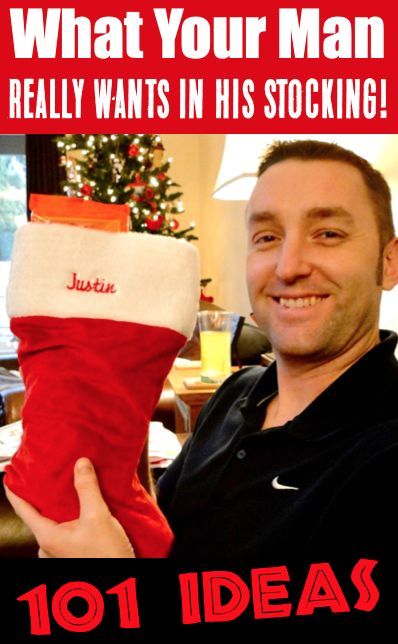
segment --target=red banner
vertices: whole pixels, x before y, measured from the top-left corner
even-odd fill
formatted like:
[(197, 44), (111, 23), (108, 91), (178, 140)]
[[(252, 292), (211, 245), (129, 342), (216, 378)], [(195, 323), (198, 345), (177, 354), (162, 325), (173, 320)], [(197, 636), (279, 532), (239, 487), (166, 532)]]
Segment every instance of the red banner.
[(4, 133), (87, 132), (119, 133), (127, 131), (204, 132), (368, 133), (398, 133), (397, 39), (395, 33), (397, 7), (387, 0), (354, 2), (272, 1), (247, 0), (242, 6), (233, 6), (230, 1), (220, 0), (216, 3), (198, 1), (130, 2), (123, 0), (113, 4), (99, 0), (94, 3), (66, 0), (61, 3), (36, 0), (18, 2), (3, 0), (1, 7), (0, 131)]

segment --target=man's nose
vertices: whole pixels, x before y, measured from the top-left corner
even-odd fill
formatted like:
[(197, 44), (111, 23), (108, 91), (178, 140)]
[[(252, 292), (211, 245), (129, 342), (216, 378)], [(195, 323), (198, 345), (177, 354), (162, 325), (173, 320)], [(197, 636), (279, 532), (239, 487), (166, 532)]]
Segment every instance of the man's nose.
[(312, 268), (310, 252), (305, 242), (302, 238), (297, 236), (293, 238), (285, 238), (279, 248), (275, 273), (278, 279), (286, 283), (290, 283), (307, 276), (311, 273)]

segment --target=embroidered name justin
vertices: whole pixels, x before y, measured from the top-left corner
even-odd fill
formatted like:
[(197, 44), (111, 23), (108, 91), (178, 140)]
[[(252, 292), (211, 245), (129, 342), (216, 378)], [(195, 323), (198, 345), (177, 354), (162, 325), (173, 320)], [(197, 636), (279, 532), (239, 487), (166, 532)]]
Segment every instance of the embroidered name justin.
[(73, 290), (82, 291), (86, 292), (93, 291), (97, 293), (110, 294), (116, 293), (116, 288), (114, 284), (105, 282), (104, 278), (97, 278), (93, 281), (88, 280), (78, 279), (77, 273), (74, 272), (72, 278), (72, 284), (65, 286), (69, 290)]

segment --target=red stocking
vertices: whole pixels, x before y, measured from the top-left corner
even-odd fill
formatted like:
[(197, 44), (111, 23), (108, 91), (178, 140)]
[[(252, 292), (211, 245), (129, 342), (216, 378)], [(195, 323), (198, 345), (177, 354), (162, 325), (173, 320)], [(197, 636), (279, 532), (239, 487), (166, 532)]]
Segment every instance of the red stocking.
[(19, 357), (26, 388), (26, 399), (22, 414), (24, 431), (21, 446), (6, 471), (5, 483), (15, 493), (33, 504), (42, 514), (60, 522), (75, 519), (78, 515), (78, 500), (73, 484), (73, 466), (79, 456), (88, 456), (95, 466), (104, 497), (112, 512), (125, 529), (139, 557), (166, 557), (173, 541), (170, 528), (157, 506), (139, 482), (136, 470), (147, 435), (148, 425), (160, 395), (163, 383), (176, 355), (193, 330), (197, 306), (199, 277), (196, 249), (187, 242), (141, 233), (110, 233), (56, 224), (43, 225), (30, 223), (18, 231), (15, 242), (8, 293), (8, 304), (13, 333), (20, 339)]

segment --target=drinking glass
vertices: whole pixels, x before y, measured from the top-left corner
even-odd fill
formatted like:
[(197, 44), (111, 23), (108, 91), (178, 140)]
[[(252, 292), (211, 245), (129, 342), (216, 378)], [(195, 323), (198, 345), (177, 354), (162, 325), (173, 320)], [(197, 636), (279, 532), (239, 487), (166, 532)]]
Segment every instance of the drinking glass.
[(219, 311), (202, 311), (198, 314), (199, 320), (200, 341), (201, 355), (201, 381), (211, 383), (220, 383), (230, 375), (231, 371), (231, 347), (233, 314), (229, 312)]

